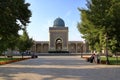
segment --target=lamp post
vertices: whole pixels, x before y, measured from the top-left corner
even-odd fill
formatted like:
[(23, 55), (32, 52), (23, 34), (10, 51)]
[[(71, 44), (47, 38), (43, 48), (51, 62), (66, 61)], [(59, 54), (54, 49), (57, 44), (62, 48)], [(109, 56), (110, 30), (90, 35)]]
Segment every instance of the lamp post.
[(105, 37), (106, 43), (106, 64), (109, 64), (108, 53), (108, 37), (106, 33)]

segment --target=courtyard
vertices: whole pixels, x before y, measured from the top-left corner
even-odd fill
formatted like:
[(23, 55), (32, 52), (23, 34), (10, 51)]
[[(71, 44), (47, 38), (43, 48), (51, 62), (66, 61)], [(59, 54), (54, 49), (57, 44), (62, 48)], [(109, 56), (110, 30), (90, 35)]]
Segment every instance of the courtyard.
[(0, 80), (119, 80), (120, 78), (119, 74), (120, 72), (120, 66), (114, 65), (105, 65), (90, 63), (87, 62), (83, 59), (79, 57), (81, 56), (39, 56), (39, 58), (26, 60), (24, 61), (16, 62), (11, 64), (1, 65), (0, 68)]

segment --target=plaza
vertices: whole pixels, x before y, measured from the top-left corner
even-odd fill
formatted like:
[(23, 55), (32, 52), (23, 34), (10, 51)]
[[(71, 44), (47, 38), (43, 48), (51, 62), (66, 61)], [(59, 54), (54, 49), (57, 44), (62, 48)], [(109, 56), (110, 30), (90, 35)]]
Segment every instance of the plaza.
[(53, 1), (49, 0), (9, 0), (1, 0), (0, 3), (0, 61), (0, 80), (120, 80), (120, 34), (120, 27), (119, 29), (120, 23), (120, 12), (119, 14), (120, 8), (120, 0), (74, 0), (76, 1), (71, 0), (67, 1), (68, 0), (57, 0)]
[(114, 65), (103, 65), (99, 64), (99, 65), (92, 63), (92, 64), (87, 62), (79, 56), (39, 56), (39, 58), (33, 59), (31, 59), (14, 63), (5, 65), (1, 65), (0, 68), (0, 80), (119, 80), (120, 78), (119, 74), (120, 72), (120, 66)]

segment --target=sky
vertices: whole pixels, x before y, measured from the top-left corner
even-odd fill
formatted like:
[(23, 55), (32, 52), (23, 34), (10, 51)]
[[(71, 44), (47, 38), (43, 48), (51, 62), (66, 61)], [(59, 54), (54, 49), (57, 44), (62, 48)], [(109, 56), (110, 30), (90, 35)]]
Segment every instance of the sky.
[(28, 35), (36, 41), (49, 41), (49, 27), (52, 27), (53, 25), (54, 20), (59, 17), (63, 19), (65, 23), (65, 26), (69, 28), (69, 41), (81, 41), (85, 40), (81, 38), (82, 34), (81, 35), (77, 28), (77, 23), (81, 21), (80, 18), (81, 20), (80, 15), (80, 13), (77, 8), (86, 8), (86, 0), (26, 0), (26, 2), (32, 4), (29, 6), (29, 10), (30, 9), (32, 13), (32, 17), (30, 19), (31, 23), (28, 24), (27, 29)]

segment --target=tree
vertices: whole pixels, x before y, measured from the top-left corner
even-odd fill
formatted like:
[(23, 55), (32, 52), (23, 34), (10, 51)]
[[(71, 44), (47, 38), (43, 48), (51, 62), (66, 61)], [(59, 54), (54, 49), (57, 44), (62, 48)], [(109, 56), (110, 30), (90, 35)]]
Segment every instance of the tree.
[(90, 49), (92, 52), (96, 49), (95, 46), (97, 41), (99, 44), (99, 40), (98, 35), (100, 34), (97, 33), (98, 31), (95, 27), (89, 19), (88, 21), (88, 15), (89, 15), (88, 11), (87, 11), (80, 9), (78, 10), (82, 12), (81, 13), (82, 19), (81, 17), (82, 21), (80, 24), (79, 22), (77, 26), (79, 31), (83, 34), (83, 38), (85, 38), (85, 40), (89, 43)]
[[(9, 48), (11, 43), (14, 44), (12, 43), (16, 43), (13, 41), (17, 41), (16, 40), (19, 36), (18, 31), (20, 30), (30, 22), (29, 19), (31, 16), (31, 11), (27, 8), (31, 5), (29, 3), (25, 3), (25, 0), (0, 0), (0, 45), (1, 43), (0, 47), (0, 51), (2, 52), (8, 48)], [(16, 47), (14, 46), (16, 45), (12, 46), (12, 47)]]
[[(119, 46), (120, 48), (120, 31), (119, 33), (120, 29), (119, 27), (120, 25), (120, 18), (119, 14), (120, 16), (119, 10), (120, 12), (120, 1), (118, 0), (87, 0), (88, 4), (87, 2), (87, 9), (80, 9), (79, 7), (79, 11), (81, 11), (81, 14), (82, 20), (79, 24), (78, 22), (78, 27), (79, 31), (83, 34), (83, 36), (89, 43), (91, 48), (97, 50), (97, 51), (101, 51), (103, 49), (107, 51), (108, 50), (112, 52), (115, 52), (120, 51)], [(108, 61), (108, 54), (106, 51), (107, 59)], [(91, 25), (92, 23), (92, 27)]]
[(28, 34), (26, 30), (26, 28), (24, 28), (23, 31), (23, 35), (20, 36), (18, 42), (17, 46), (20, 52), (25, 52), (26, 50), (30, 50), (31, 46), (32, 48), (33, 42), (32, 38), (29, 38)]

